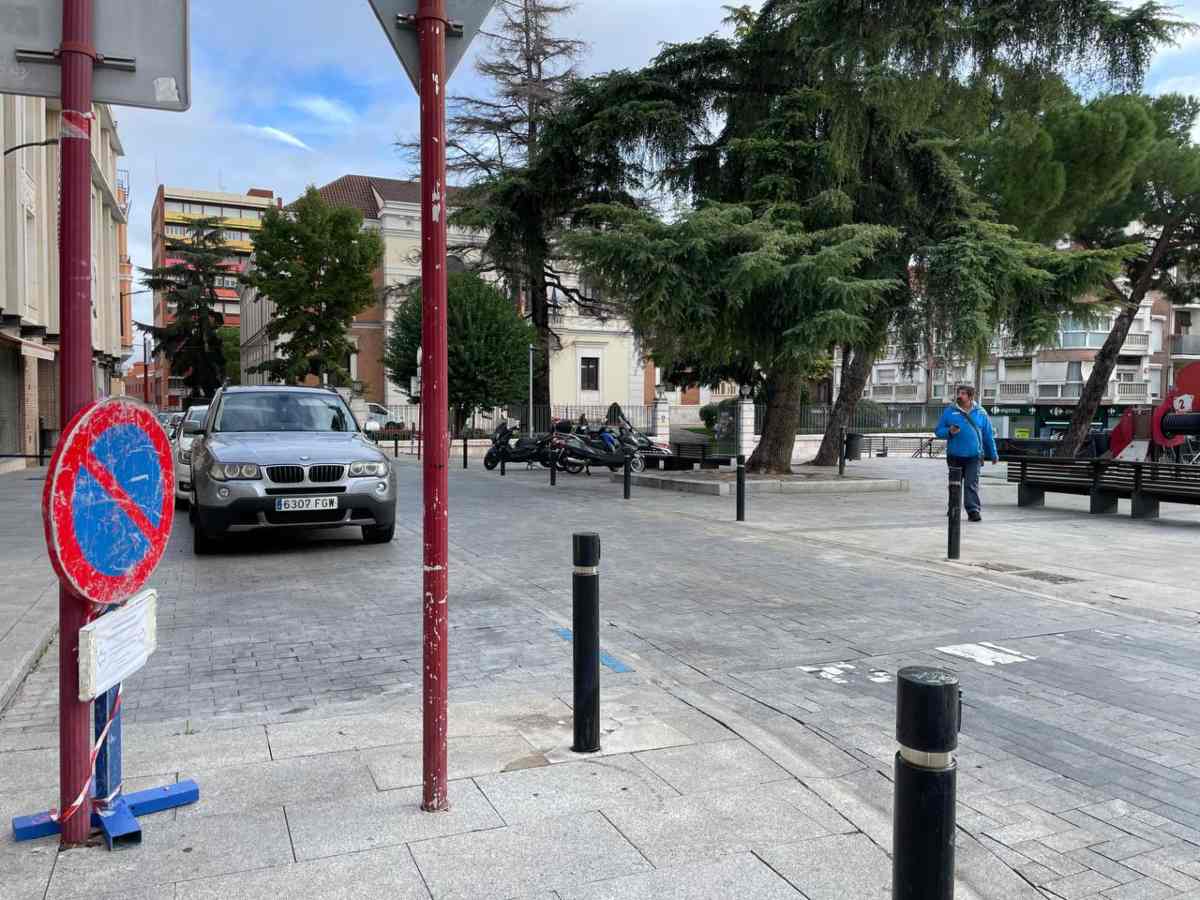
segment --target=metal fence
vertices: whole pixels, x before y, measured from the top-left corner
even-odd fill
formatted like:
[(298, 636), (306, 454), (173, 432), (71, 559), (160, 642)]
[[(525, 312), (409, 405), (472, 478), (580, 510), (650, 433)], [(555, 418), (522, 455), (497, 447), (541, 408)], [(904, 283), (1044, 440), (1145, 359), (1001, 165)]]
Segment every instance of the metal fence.
[[(944, 409), (944, 405), (859, 403), (848, 429), (852, 432), (923, 432), (932, 430)], [(801, 434), (822, 434), (828, 426), (832, 413), (832, 407), (827, 405), (807, 405), (801, 408), (800, 422), (797, 431)], [(761, 435), (766, 412), (765, 404), (756, 405), (755, 418), (755, 433)]]
[[(548, 432), (554, 420), (559, 419), (575, 422), (583, 415), (590, 423), (602, 423), (617, 424), (613, 407), (617, 406), (631, 425), (638, 430), (647, 431), (653, 423), (653, 407), (641, 405), (625, 405), (612, 404), (608, 405), (535, 405), (533, 409), (533, 432), (538, 433)], [(520, 404), (509, 408), (511, 417), (525, 424), (527, 417), (527, 405)]]

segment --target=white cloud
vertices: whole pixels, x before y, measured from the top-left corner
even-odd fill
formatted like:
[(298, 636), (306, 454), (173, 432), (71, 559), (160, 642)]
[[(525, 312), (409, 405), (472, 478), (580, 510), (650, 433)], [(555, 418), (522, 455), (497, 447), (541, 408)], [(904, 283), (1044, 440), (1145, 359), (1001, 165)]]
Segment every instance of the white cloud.
[(269, 126), (243, 125), (244, 130), (255, 133), (272, 140), (307, 151), (312, 153), (312, 148), (294, 135), (283, 130)]
[(291, 102), (290, 106), (326, 123), (336, 125), (352, 125), (356, 118), (354, 112), (340, 102), (321, 96), (307, 96)]

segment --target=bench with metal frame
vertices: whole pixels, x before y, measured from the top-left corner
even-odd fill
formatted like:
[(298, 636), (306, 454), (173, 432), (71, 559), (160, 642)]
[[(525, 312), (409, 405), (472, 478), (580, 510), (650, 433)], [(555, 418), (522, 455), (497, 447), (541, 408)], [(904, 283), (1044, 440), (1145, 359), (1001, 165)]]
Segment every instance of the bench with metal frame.
[(1093, 514), (1112, 514), (1117, 512), (1119, 499), (1130, 499), (1132, 518), (1158, 519), (1160, 501), (1200, 505), (1200, 467), (1173, 462), (1141, 462), (1104, 459), (1063, 459), (1021, 456), (1006, 456), (1001, 459), (1008, 463), (1008, 482), (1018, 484), (1018, 505), (1022, 507), (1042, 507), (1047, 492), (1089, 496), (1089, 512)]

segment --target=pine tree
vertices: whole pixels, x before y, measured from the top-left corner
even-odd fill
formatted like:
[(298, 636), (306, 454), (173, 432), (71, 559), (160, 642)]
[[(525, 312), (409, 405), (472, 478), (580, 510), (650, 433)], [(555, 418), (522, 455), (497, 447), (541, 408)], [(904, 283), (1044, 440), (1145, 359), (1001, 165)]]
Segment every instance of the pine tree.
[(486, 233), (481, 270), (495, 270), (515, 297), (523, 297), (526, 314), (536, 328), (534, 386), (535, 403), (549, 405), (549, 354), (558, 342), (549, 322), (555, 294), (586, 304), (594, 302), (587, 293), (564, 283), (566, 269), (557, 248), (557, 232), (564, 210), (558, 198), (529, 174), (541, 156), (541, 136), (546, 121), (577, 76), (576, 64), (585, 50), (585, 43), (556, 35), (556, 26), (577, 6), (575, 0), (497, 0), (498, 28), (485, 34), (489, 41), (488, 50), (476, 64), (476, 71), (494, 85), (493, 97), (450, 97), (447, 145), (447, 170), (469, 182), (456, 198), (457, 209), (450, 222)]
[[(1092, 75), (1118, 85), (1137, 85), (1153, 47), (1179, 30), (1156, 3), (1129, 10), (1108, 0), (1051, 3), (915, 0), (767, 0), (760, 11), (734, 10), (735, 35), (671, 46), (640, 73), (617, 73), (578, 86), (551, 135), (543, 132), (543, 157), (531, 180), (621, 194), (660, 184), (694, 203), (721, 202), (761, 209), (785, 203), (804, 209), (810, 226), (855, 224), (895, 229), (898, 239), (862, 261), (855, 277), (895, 284), (845, 321), (841, 340), (855, 350), (817, 462), (836, 459), (836, 433), (850, 421), (877, 352), (899, 317), (924, 306), (957, 325), (949, 337), (960, 351), (973, 351), (1000, 324), (1029, 335), (1043, 330), (1059, 308), (1119, 265), (1119, 251), (1056, 257), (1001, 223), (962, 172), (959, 145), (985, 130), (997, 110), (1039, 104), (1066, 71)], [(768, 390), (768, 414), (758, 468), (779, 472), (790, 462), (796, 414), (773, 403)], [(796, 372), (776, 382), (797, 397)], [(780, 321), (778, 328), (804, 327), (801, 322)]]
[(275, 309), (266, 331), (278, 342), (278, 358), (256, 365), (251, 371), (267, 372), (272, 378), (291, 383), (303, 381), (307, 376), (328, 377), (335, 384), (349, 384), (348, 359), (354, 348), (346, 335), (354, 317), (377, 301), (373, 273), (383, 260), (383, 241), (377, 233), (362, 228), (362, 215), (354, 208), (329, 206), (313, 186), (286, 210), (268, 209), (254, 241), (254, 266), (243, 280), (258, 291), (258, 297), (271, 299)]
[(225, 374), (225, 356), (220, 330), (225, 318), (216, 308), (218, 279), (229, 277), (232, 273), (219, 219), (205, 218), (190, 221), (186, 237), (165, 239), (166, 257), (173, 262), (161, 267), (141, 270), (145, 286), (164, 295), (167, 309), (174, 318), (163, 327), (137, 323), (154, 341), (153, 354), (163, 354), (175, 376), (181, 376), (191, 399), (210, 399), (222, 384)]

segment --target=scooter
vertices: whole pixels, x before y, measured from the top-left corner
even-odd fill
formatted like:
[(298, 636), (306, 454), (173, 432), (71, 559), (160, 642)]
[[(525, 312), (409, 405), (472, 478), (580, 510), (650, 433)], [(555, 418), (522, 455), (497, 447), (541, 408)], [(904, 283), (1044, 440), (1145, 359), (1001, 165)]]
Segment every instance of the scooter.
[(518, 437), (515, 444), (510, 443), (516, 431), (506, 422), (500, 424), (492, 435), (492, 446), (485, 455), (484, 460), (485, 470), (494, 470), (502, 460), (508, 463), (526, 463), (531, 467), (536, 463), (549, 466), (551, 459), (549, 452), (550, 436), (537, 437), (528, 435)]
[(608, 436), (614, 439), (610, 442), (603, 439), (606, 428), (600, 431), (601, 438), (596, 440), (579, 433), (578, 429), (570, 433), (554, 433), (552, 447), (560, 453), (565, 464), (571, 461), (582, 464), (589, 475), (591, 466), (605, 466), (615, 472), (624, 467), (627, 458), (632, 464), (639, 454), (636, 442), (626, 435), (617, 436), (608, 431)]

